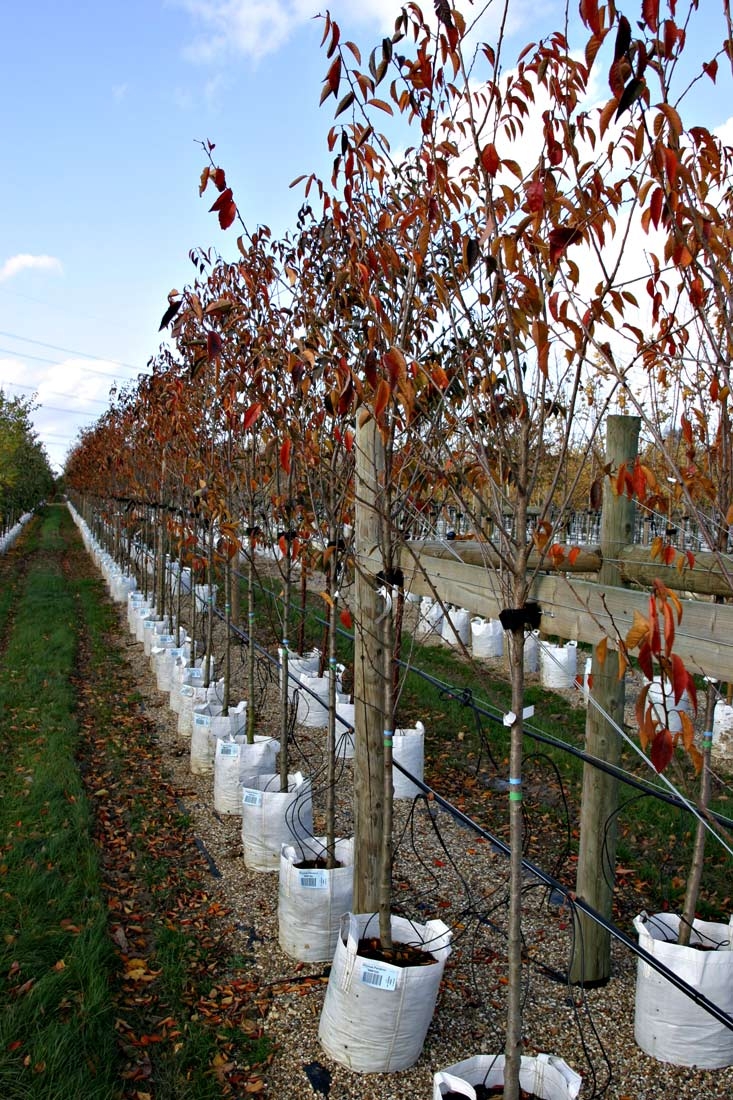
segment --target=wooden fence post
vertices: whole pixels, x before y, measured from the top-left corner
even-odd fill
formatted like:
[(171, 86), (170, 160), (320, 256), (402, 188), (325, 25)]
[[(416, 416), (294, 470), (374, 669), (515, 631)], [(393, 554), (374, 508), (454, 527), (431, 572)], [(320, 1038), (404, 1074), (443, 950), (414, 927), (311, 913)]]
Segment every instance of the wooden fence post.
[(379, 558), (380, 532), (377, 502), (384, 470), (384, 455), (382, 443), (375, 421), (371, 418), (357, 429), (355, 484), (355, 640), (354, 663), (355, 737), (354, 772), (354, 828), (355, 834), (353, 911), (359, 913), (374, 913), (379, 909), (380, 861), (384, 808), (383, 686), (384, 666), (382, 630), (378, 623), (380, 608), (370, 559)]
[[(616, 843), (616, 811), (618, 803), (618, 780), (586, 763), (583, 773), (576, 894), (609, 919), (612, 914)], [(586, 752), (615, 765), (620, 759), (621, 739), (613, 724), (623, 725), (625, 690), (624, 681), (618, 679), (618, 652), (609, 648), (603, 665), (593, 653), (592, 663), (592, 696), (600, 710), (589, 701), (586, 725)], [(606, 480), (601, 521), (601, 548), (603, 561), (598, 577), (598, 584), (617, 587), (622, 584), (618, 564), (619, 550), (633, 542), (634, 520), (634, 502), (626, 496), (613, 496)], [(570, 980), (583, 985), (601, 984), (610, 977), (610, 934), (583, 914), (578, 913)], [(633, 464), (637, 454), (640, 417), (614, 415), (608, 417), (606, 429), (606, 461), (616, 470), (621, 463)]]

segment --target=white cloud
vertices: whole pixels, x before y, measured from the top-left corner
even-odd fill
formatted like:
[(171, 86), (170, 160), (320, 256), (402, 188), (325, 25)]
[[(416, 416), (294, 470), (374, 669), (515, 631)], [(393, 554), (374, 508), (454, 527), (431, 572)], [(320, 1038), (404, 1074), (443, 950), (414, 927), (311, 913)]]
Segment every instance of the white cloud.
[(7, 259), (0, 268), (0, 281), (11, 279), (23, 270), (46, 270), (61, 273), (63, 269), (61, 262), (58, 258), (43, 254), (36, 255), (21, 253)]
[[(351, 0), (332, 0), (332, 4), (324, 5), (321, 0), (168, 0), (189, 13), (197, 36), (185, 53), (192, 60), (208, 64), (228, 55), (244, 55), (257, 59), (280, 48), (300, 27), (328, 8), (346, 38), (352, 36), (351, 28), (370, 26), (382, 34), (391, 34), (402, 7), (399, 0), (363, 0), (357, 5)], [(510, 16), (505, 28), (508, 34), (530, 25), (530, 19), (555, 8), (557, 0), (513, 0)], [(498, 28), (500, 14), (495, 14), (492, 5), (482, 25), (481, 33), (484, 37), (493, 35)], [(434, 23), (433, 6), (429, 0), (422, 5), (425, 17)], [(472, 20), (472, 13), (470, 9), (464, 13), (468, 23)]]

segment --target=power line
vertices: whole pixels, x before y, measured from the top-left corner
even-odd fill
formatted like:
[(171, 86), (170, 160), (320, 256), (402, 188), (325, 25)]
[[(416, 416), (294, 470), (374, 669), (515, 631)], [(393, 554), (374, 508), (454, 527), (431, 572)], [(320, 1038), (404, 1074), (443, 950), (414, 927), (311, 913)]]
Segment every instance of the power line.
[[(7, 386), (33, 393), (37, 392), (37, 387), (28, 386), (24, 386), (20, 384), (2, 380), (0, 380), (0, 388)], [(47, 391), (50, 396), (65, 398), (75, 398), (78, 396), (72, 393), (53, 391)], [(87, 398), (80, 399), (89, 403), (95, 403), (106, 407), (109, 403), (100, 399)], [(51, 408), (42, 402), (41, 407), (46, 408)]]
[(143, 369), (137, 366), (103, 356), (85, 352), (56, 345), (29, 338), (12, 333), (0, 331), (0, 336), (7, 338), (66, 353), (94, 360), (103, 360), (122, 367), (141, 373)]
[[(0, 348), (0, 353), (10, 355), (22, 359), (40, 362), (57, 366), (61, 366), (65, 365), (63, 361), (49, 359), (44, 357), (36, 356), (6, 348)], [(82, 366), (77, 366), (77, 369), (84, 372), (101, 376), (114, 381), (117, 376), (109, 373)], [(130, 381), (133, 379), (126, 379)]]

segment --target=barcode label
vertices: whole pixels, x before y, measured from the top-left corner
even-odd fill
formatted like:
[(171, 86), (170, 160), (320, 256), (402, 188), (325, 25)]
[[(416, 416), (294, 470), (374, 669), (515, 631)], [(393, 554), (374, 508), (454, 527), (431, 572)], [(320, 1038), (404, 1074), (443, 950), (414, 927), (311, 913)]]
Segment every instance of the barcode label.
[(325, 871), (304, 870), (299, 872), (299, 881), (302, 888), (322, 890), (328, 888), (328, 877)]
[(161, 634), (159, 637), (159, 645), (170, 645), (174, 640), (174, 636), (169, 634)]
[(189, 698), (193, 697), (195, 693), (194, 688), (188, 685), (183, 685), (180, 690), (180, 694), (184, 697)]
[(240, 746), (235, 743), (228, 743), (220, 742), (219, 747), (220, 755), (227, 757), (235, 757), (239, 755)]
[(250, 788), (245, 788), (243, 791), (243, 805), (262, 806), (262, 792), (258, 790)]
[(194, 724), (197, 726), (204, 726), (209, 727), (211, 724), (211, 717), (207, 715), (195, 714), (194, 717)]
[(399, 968), (386, 964), (370, 961), (363, 961), (361, 969), (361, 981), (365, 984), (388, 991), (394, 991), (397, 986)]
[(188, 669), (188, 674), (191, 680), (201, 680), (203, 675), (203, 669), (199, 668)]

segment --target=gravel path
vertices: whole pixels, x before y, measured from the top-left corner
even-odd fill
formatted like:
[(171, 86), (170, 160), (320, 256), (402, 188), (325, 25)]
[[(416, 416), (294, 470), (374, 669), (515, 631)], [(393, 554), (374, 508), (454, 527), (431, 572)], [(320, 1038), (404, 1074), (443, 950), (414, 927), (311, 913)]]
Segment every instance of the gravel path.
[[(357, 1075), (327, 1058), (316, 1037), (329, 966), (298, 963), (279, 948), (277, 923), (278, 875), (248, 871), (242, 858), (241, 819), (218, 814), (213, 808), (213, 777), (191, 775), (188, 745), (177, 733), (177, 716), (168, 708), (168, 696), (158, 691), (143, 646), (131, 639), (123, 610), (119, 643), (138, 683), (146, 713), (156, 721), (161, 755), (212, 863), (211, 891), (232, 912), (231, 949), (275, 994), (265, 1025), (276, 1051), (268, 1076), (269, 1095), (280, 1100), (303, 1100), (326, 1094), (335, 1100), (431, 1100), (433, 1071), (474, 1054), (502, 1051), (506, 982), (506, 860), (447, 815), (424, 801), (396, 803), (395, 895), (401, 911), (421, 922), (437, 915), (454, 929), (454, 940), (434, 1018), (420, 1059), (412, 1069), (396, 1074)], [(733, 1068), (706, 1072), (659, 1063), (640, 1052), (633, 1039), (635, 960), (614, 945), (612, 978), (605, 988), (582, 992), (561, 981), (571, 949), (572, 923), (567, 909), (550, 904), (546, 890), (528, 878), (524, 902), (525, 949), (524, 1024), (527, 1053), (549, 1052), (562, 1057), (583, 1077), (582, 1099), (603, 1095), (607, 1100), (729, 1100), (733, 1095)], [(323, 810), (323, 731), (296, 727), (294, 753), (302, 770), (312, 777), (317, 833)], [(339, 784), (339, 816), (344, 836), (351, 827), (351, 764), (345, 762)], [(276, 732), (277, 690), (274, 682), (263, 693), (260, 732)], [(240, 690), (243, 664), (235, 660), (235, 685)]]

